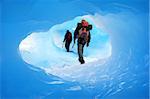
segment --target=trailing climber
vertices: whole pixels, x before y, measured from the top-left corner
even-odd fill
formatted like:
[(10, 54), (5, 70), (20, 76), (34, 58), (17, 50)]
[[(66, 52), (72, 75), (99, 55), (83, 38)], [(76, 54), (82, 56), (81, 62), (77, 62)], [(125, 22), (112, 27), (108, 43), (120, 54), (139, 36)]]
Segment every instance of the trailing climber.
[(68, 53), (70, 50), (69, 51), (70, 44), (72, 41), (72, 33), (68, 30), (67, 29), (63, 42), (65, 42), (65, 47)]

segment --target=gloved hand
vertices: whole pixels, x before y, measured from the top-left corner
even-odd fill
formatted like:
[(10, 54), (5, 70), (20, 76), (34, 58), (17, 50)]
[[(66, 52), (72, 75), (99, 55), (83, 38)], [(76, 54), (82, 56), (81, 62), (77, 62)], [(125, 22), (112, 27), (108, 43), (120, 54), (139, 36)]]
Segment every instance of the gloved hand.
[(86, 46), (87, 46), (88, 48), (89, 44), (88, 42)]

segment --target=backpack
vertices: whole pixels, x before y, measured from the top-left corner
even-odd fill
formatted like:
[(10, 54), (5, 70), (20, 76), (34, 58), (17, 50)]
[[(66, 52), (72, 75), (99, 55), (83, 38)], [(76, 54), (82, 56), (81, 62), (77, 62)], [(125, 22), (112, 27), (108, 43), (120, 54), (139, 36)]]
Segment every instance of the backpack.
[(82, 27), (79, 31), (79, 34), (78, 38), (80, 43), (84, 44), (88, 41), (89, 31), (83, 30)]
[(71, 33), (69, 32), (67, 36), (67, 41), (71, 41), (72, 37)]
[(88, 27), (89, 23), (88, 25), (88, 22), (84, 21), (80, 24), (82, 24), (82, 27)]

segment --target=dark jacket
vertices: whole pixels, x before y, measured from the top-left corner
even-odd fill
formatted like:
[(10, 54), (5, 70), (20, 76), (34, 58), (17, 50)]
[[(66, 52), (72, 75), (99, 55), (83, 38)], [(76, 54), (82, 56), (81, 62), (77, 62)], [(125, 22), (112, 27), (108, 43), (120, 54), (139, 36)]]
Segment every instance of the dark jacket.
[[(74, 42), (75, 44), (75, 40), (78, 38), (79, 32), (79, 31), (82, 27), (81, 23), (78, 23), (76, 28), (74, 32)], [(88, 25), (90, 26), (86, 27), (89, 32), (89, 33), (87, 42), (89, 45), (91, 37), (90, 30), (92, 29), (92, 25)]]
[(64, 38), (63, 42), (67, 41), (65, 42), (71, 42), (72, 40), (72, 36), (71, 32), (67, 31)]

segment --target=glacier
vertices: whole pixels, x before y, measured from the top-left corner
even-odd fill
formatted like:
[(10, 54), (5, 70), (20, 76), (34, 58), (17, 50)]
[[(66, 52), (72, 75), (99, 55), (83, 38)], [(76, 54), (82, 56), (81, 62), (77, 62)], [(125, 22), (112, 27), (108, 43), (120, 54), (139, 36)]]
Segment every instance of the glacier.
[[(1, 72), (1, 90), (0, 96), (7, 99), (11, 98), (42, 99), (115, 99), (147, 99), (149, 96), (149, 17), (148, 0), (100, 0), (20, 0), (3, 0), (1, 4), (2, 10), (2, 17), (1, 48), (2, 52), (1, 61), (2, 65)], [(90, 45), (87, 49), (86, 45), (84, 56), (86, 60), (86, 64), (80, 65), (78, 61), (78, 56), (76, 51), (77, 45), (73, 48), (71, 53), (67, 53), (64, 47), (62, 49), (62, 44), (63, 36), (68, 28), (72, 33), (75, 29), (76, 23), (80, 21), (81, 17), (88, 19), (100, 33), (100, 37), (95, 35), (95, 30), (92, 30), (92, 37)], [(94, 51), (90, 53), (90, 49), (94, 48)], [(99, 43), (94, 43), (99, 38)], [(96, 36), (96, 40), (93, 41), (94, 36)], [(57, 36), (57, 39), (53, 38)], [(84, 7), (81, 5), (84, 4)]]
[[(144, 17), (140, 14), (136, 14), (128, 9), (122, 11), (114, 14), (110, 13), (105, 15), (98, 13), (93, 14), (95, 15), (88, 15), (78, 16), (71, 20), (61, 23), (56, 24), (47, 31), (41, 32), (32, 32), (25, 38), (20, 42), (19, 47), (19, 52), (21, 56), (24, 61), (32, 66), (32, 70), (39, 72), (38, 68), (45, 73), (50, 77), (59, 77), (52, 81), (43, 81), (47, 84), (52, 84), (56, 83), (63, 86), (66, 83), (70, 82), (75, 84), (69, 88), (64, 88), (66, 91), (71, 90), (73, 91), (78, 90), (83, 90), (87, 92), (89, 91), (92, 96), (97, 99), (112, 96), (112, 97), (124, 90), (130, 90), (135, 88), (144, 88), (148, 86), (148, 82), (146, 82), (146, 78), (144, 78), (149, 72), (145, 71), (148, 67), (148, 60), (149, 60), (147, 52), (146, 45), (142, 45), (140, 44), (147, 41), (146, 34), (146, 25), (144, 25), (145, 21), (143, 21)], [(65, 49), (62, 45), (63, 38), (67, 29), (73, 32), (76, 26), (77, 22), (80, 22), (83, 18), (89, 21), (90, 25), (91, 24), (95, 26), (91, 32), (91, 41), (89, 47), (84, 49), (84, 55), (86, 63), (82, 65), (78, 62), (77, 47), (71, 48), (72, 53), (67, 53)], [(139, 81), (140, 78), (144, 80)], [(141, 52), (142, 49), (145, 52)], [(73, 42), (70, 46), (72, 47)]]
[[(39, 68), (43, 70), (47, 73), (57, 76), (65, 80), (70, 81), (87, 82), (91, 78), (86, 75), (90, 75), (95, 72), (95, 70), (100, 67), (96, 65), (95, 68), (94, 67), (94, 64), (98, 64), (96, 63), (103, 64), (102, 60), (105, 60), (111, 56), (112, 47), (111, 45), (111, 41), (108, 33), (104, 32), (101, 28), (97, 19), (95, 15), (83, 15), (85, 16), (80, 16), (76, 17), (72, 20), (67, 21), (61, 24), (57, 24), (52, 27), (47, 31), (43, 32), (34, 32), (29, 35), (23, 40), (21, 42), (19, 46), (19, 49), (21, 56), (25, 62)], [(77, 47), (77, 40), (75, 45), (72, 49), (73, 41), (70, 47), (70, 48), (72, 52), (66, 52), (62, 41), (63, 41), (66, 30), (70, 30), (73, 34), (78, 22), (79, 22), (83, 19), (86, 19), (89, 23), (93, 25), (93, 29), (91, 31), (91, 39), (90, 46), (88, 47), (84, 46), (84, 56), (86, 64), (82, 65), (80, 64), (78, 60)], [(87, 78), (83, 80), (82, 81), (83, 77)], [(91, 68), (94, 68), (93, 70), (91, 72)]]

